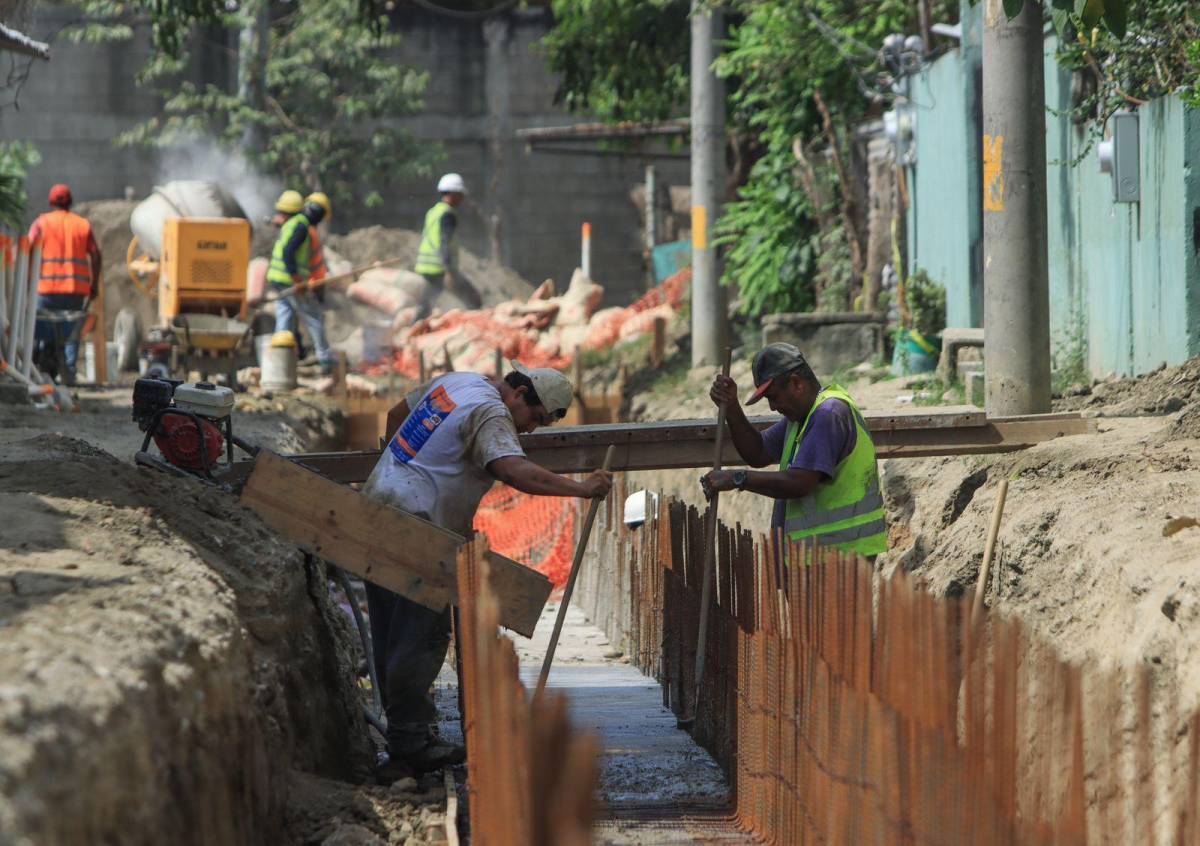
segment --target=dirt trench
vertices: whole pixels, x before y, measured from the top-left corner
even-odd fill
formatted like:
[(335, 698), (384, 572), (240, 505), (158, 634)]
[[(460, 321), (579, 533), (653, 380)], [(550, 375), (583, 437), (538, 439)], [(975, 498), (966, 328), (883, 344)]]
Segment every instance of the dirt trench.
[(49, 434), (6, 445), (0, 461), (0, 841), (6, 844), (163, 843), (257, 844), (294, 842), (285, 833), (286, 806), (294, 769), (338, 779), (361, 779), (372, 761), (354, 679), (356, 660), (350, 626), (331, 601), (321, 567), (278, 538), (228, 496), (200, 484), (137, 468), (77, 439)]

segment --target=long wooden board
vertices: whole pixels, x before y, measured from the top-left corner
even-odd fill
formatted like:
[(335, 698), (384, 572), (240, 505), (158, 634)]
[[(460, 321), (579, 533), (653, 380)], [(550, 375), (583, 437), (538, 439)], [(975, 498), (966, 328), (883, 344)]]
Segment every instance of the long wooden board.
[[(714, 420), (692, 420), (655, 423), (617, 424), (552, 428), (521, 436), (521, 443), (530, 459), (557, 473), (588, 472), (600, 466), (610, 443), (617, 447), (612, 469), (624, 471), (710, 467), (713, 457)], [(1095, 432), (1095, 421), (1075, 414), (1053, 414), (992, 418), (973, 408), (933, 412), (914, 412), (884, 415), (864, 415), (881, 459), (1010, 452), (1057, 437)], [(378, 449), (357, 452), (315, 453), (291, 456), (314, 470), (340, 483), (364, 482), (380, 457)], [(721, 461), (727, 466), (744, 465), (732, 442), (725, 443)], [(235, 483), (247, 475), (249, 461), (228, 470), (223, 480)], [(773, 424), (778, 417), (752, 417), (751, 422), (761, 429)]]
[[(339, 483), (327, 479), (265, 449), (258, 455), (240, 501), (256, 513), (264, 522), (297, 545), (354, 574), (437, 611), (457, 601), (457, 550), (466, 542), (463, 537), (420, 518), (379, 503)], [(499, 600), (502, 625), (530, 638), (553, 585), (544, 575), (496, 553), (489, 553), (492, 590)]]

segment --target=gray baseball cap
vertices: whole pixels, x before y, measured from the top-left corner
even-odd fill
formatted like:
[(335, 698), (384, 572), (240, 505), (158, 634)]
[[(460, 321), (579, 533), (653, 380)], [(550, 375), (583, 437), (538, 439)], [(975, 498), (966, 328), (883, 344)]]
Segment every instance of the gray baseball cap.
[(757, 403), (770, 387), (774, 379), (808, 367), (808, 363), (798, 348), (793, 345), (781, 342), (767, 345), (756, 354), (752, 364), (752, 371), (756, 389), (746, 402), (747, 405)]

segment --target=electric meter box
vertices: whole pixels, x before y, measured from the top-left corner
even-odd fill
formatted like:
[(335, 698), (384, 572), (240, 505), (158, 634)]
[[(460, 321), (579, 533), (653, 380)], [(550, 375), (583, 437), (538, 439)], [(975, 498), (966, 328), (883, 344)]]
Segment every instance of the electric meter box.
[(1114, 191), (1114, 201), (1126, 203), (1140, 202), (1141, 198), (1139, 142), (1139, 119), (1137, 114), (1132, 112), (1117, 112), (1111, 118), (1112, 133), (1111, 162)]

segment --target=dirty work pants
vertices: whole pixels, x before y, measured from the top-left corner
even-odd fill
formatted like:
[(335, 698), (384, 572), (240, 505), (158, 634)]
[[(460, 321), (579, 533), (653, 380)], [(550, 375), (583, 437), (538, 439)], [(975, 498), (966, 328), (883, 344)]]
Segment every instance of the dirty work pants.
[(419, 320), (429, 316), (436, 301), (444, 289), (444, 274), (421, 274), (427, 283), (418, 306), (417, 320)]
[[(276, 320), (275, 331), (297, 331), (297, 315), (302, 318), (313, 343), (318, 361), (323, 364), (332, 364), (333, 356), (326, 339), (322, 307), (310, 293), (301, 293), (279, 299), (276, 305)], [(287, 291), (286, 286), (272, 286), (274, 291)]]
[(365, 582), (376, 670), (387, 720), (387, 739), (389, 754), (395, 756), (418, 750), (428, 742), (431, 726), (437, 719), (437, 711), (430, 690), (445, 660), (451, 634), (451, 616), (449, 606), (438, 613), (384, 588)]

